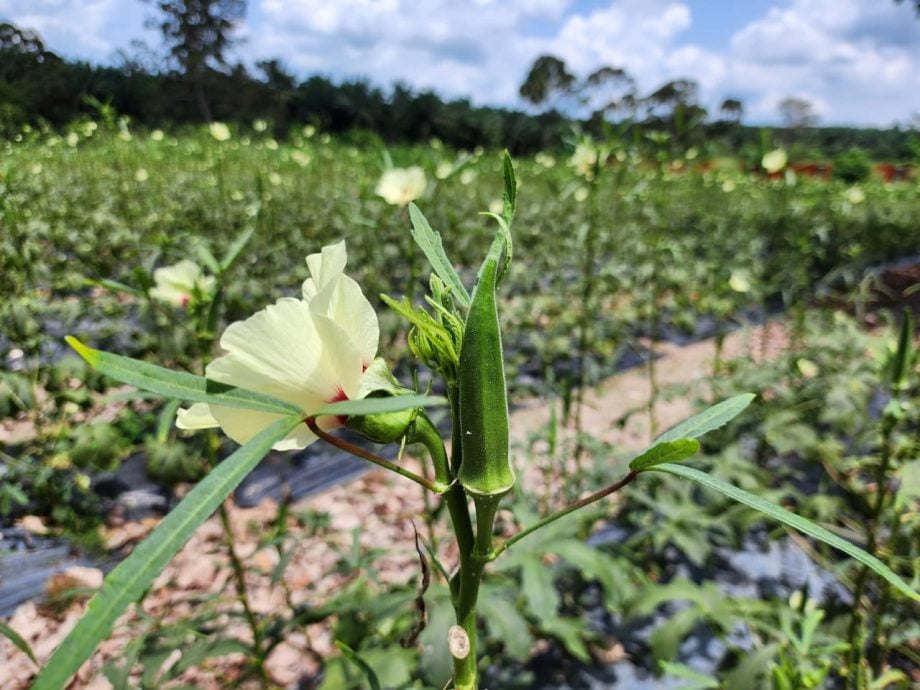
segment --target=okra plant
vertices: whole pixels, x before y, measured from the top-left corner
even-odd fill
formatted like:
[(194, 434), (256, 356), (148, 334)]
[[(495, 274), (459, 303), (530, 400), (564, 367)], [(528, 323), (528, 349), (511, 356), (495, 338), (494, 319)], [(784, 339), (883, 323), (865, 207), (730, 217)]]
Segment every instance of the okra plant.
[[(477, 599), (490, 563), (523, 539), (560, 518), (619, 491), (648, 472), (662, 472), (685, 478), (758, 510), (788, 526), (839, 549), (875, 573), (901, 595), (920, 601), (919, 595), (881, 561), (814, 523), (683, 463), (700, 449), (698, 437), (725, 424), (748, 406), (755, 396), (746, 394), (730, 398), (665, 432), (648, 448), (632, 458), (627, 474), (500, 542), (495, 539), (495, 514), (516, 480), (509, 450), (509, 414), (499, 306), (500, 287), (512, 261), (512, 229), (517, 201), (517, 184), (510, 158), (505, 155), (503, 211), (487, 214), (498, 228), (470, 294), (448, 258), (440, 238), (417, 207), (409, 205), (412, 237), (434, 270), (424, 306), (388, 298), (384, 301), (410, 322), (409, 342), (412, 353), (441, 379), (446, 398), (423, 394), (401, 386), (378, 355), (379, 328), (376, 314), (356, 281), (345, 275), (346, 249), (343, 241), (307, 258), (309, 273), (300, 298), (283, 298), (247, 319), (228, 326), (219, 341), (224, 353), (207, 364), (204, 377), (176, 371), (90, 348), (72, 337), (67, 341), (91, 365), (112, 378), (162, 396), (193, 403), (178, 413), (178, 426), (187, 429), (219, 428), (241, 447), (214, 467), (138, 547), (108, 575), (83, 617), (41, 671), (33, 687), (42, 690), (62, 688), (132, 602), (137, 601), (190, 536), (270, 450), (300, 449), (321, 438), (424, 487), (445, 503), (460, 556), (451, 569), (438, 561), (437, 570), (447, 579), (456, 621), (445, 641), (454, 660), (452, 686), (458, 690), (477, 689)], [(432, 470), (428, 477), (359, 448), (330, 433), (342, 425), (380, 444), (420, 444), (427, 452)], [(425, 409), (447, 405), (452, 422), (450, 452)]]

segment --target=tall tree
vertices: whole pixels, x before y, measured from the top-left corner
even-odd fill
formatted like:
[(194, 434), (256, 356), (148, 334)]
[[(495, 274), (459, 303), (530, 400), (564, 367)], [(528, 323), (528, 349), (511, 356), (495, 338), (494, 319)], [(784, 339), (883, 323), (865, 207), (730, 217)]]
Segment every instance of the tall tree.
[(567, 69), (564, 61), (552, 55), (543, 55), (536, 59), (519, 91), (521, 96), (534, 105), (540, 105), (547, 102), (552, 98), (557, 99), (562, 96), (570, 94), (575, 84), (575, 77)]
[(201, 115), (205, 120), (211, 120), (211, 111), (205, 91), (205, 78), (208, 70), (227, 66), (226, 53), (234, 41), (233, 30), (245, 15), (246, 0), (144, 0), (156, 6), (161, 15), (148, 21), (148, 25), (160, 30), (169, 53), (169, 61), (192, 85)]
[(740, 100), (733, 98), (727, 98), (721, 103), (720, 110), (724, 120), (733, 123), (740, 123), (743, 115), (743, 104)]

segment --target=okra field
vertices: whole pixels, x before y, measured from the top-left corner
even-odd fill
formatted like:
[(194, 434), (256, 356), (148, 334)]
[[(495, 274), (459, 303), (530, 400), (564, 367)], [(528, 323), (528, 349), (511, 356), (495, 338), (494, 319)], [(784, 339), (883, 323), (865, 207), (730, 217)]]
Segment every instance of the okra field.
[(456, 150), (436, 139), (416, 145), (387, 145), (371, 134), (331, 135), (309, 125), (276, 133), (269, 122), (150, 130), (122, 118), (86, 118), (59, 130), (27, 127), (0, 146), (0, 688), (297, 688), (338, 689), (711, 688), (912, 688), (920, 684), (920, 375), (915, 323), (920, 303), (920, 180), (867, 174), (850, 180), (798, 171), (778, 138), (738, 156), (683, 145), (658, 132), (571, 134), (565, 147), (513, 158), (496, 149)]

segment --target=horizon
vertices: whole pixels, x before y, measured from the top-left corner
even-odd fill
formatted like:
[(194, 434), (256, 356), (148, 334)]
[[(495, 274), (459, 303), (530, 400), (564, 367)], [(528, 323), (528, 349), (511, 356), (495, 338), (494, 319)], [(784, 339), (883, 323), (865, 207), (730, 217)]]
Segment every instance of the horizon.
[[(258, 60), (276, 58), (301, 81), (315, 74), (340, 81), (362, 79), (388, 89), (401, 82), (416, 91), (432, 90), (445, 99), (467, 98), (476, 105), (532, 110), (516, 92), (536, 56), (557, 55), (579, 78), (604, 65), (625, 68), (645, 95), (670, 79), (689, 78), (700, 83), (700, 103), (714, 117), (725, 98), (737, 98), (744, 104), (744, 125), (779, 125), (778, 102), (788, 96), (803, 98), (813, 104), (821, 126), (890, 128), (915, 125), (920, 115), (920, 89), (908, 87), (920, 71), (920, 23), (911, 4), (884, 0), (753, 0), (743, 3), (697, 0), (510, 0), (474, 0), (475, 12), (456, 0), (429, 0), (407, 11), (400, 0), (345, 0), (327, 6), (316, 1), (251, 0), (235, 35), (240, 40), (227, 56), (251, 69)], [(0, 18), (37, 32), (48, 49), (67, 59), (117, 65), (120, 50), (131, 56), (136, 40), (162, 53), (160, 33), (143, 25), (156, 9), (143, 1), (91, 0), (0, 0)]]

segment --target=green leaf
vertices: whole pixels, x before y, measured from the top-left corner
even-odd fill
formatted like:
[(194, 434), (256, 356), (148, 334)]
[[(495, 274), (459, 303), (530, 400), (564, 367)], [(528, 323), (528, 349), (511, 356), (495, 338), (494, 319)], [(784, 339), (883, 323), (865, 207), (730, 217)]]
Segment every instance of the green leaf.
[(198, 245), (196, 248), (198, 255), (204, 265), (215, 275), (220, 273), (221, 269), (220, 263), (218, 261), (211, 251), (205, 245)]
[(920, 601), (920, 594), (914, 591), (896, 574), (877, 558), (841, 538), (822, 527), (785, 509), (698, 470), (685, 466), (666, 463), (652, 467), (651, 471), (663, 472), (686, 478), (750, 507), (784, 524), (845, 553), (869, 568), (886, 580), (901, 592), (915, 601)]
[(433, 230), (425, 217), (415, 204), (410, 202), (408, 206), (409, 215), (412, 225), (412, 237), (428, 259), (436, 273), (451, 289), (459, 303), (466, 307), (471, 304), (470, 296), (459, 277), (444, 250), (441, 234)]
[(481, 617), (485, 621), (492, 638), (503, 643), (507, 654), (514, 659), (522, 661), (529, 657), (533, 639), (526, 621), (510, 602), (505, 599), (501, 591), (493, 587), (484, 587), (481, 591), (478, 606)]
[(396, 412), (416, 408), (444, 406), (448, 404), (448, 400), (443, 397), (415, 394), (387, 397), (381, 397), (346, 400), (329, 404), (324, 406), (314, 413), (314, 416), (363, 416)]
[(668, 462), (679, 462), (697, 453), (700, 448), (700, 443), (695, 439), (684, 438), (672, 441), (666, 441), (657, 443), (632, 459), (629, 466), (632, 471), (641, 471), (646, 470), (655, 465)]
[(694, 669), (681, 663), (670, 662), (666, 661), (659, 662), (662, 671), (668, 675), (690, 681), (686, 684), (677, 686), (677, 690), (711, 690), (720, 688), (721, 686), (718, 680), (700, 673)]
[(503, 157), (503, 171), (504, 181), (503, 204), (503, 218), (509, 227), (512, 223), (516, 208), (517, 190), (517, 183), (513, 164), (509, 152), (506, 150)]
[(301, 422), (301, 416), (284, 417), (262, 431), (218, 465), (188, 493), (178, 506), (171, 511), (139, 546), (106, 577), (102, 589), (90, 600), (85, 614), (57, 649), (32, 685), (32, 690), (59, 690), (110, 633), (116, 620), (132, 602), (137, 601), (199, 526), (215, 511), (224, 499), (258, 463), (276, 443)]
[(529, 611), (542, 623), (556, 619), (560, 602), (560, 598), (554, 583), (553, 571), (536, 557), (532, 556), (525, 559), (522, 564), (521, 577), (521, 591), (526, 601)]
[(145, 293), (141, 290), (117, 281), (109, 279), (87, 279), (88, 283), (103, 287), (114, 292), (119, 292), (131, 295), (138, 298), (145, 298)]
[(345, 658), (346, 658), (358, 667), (366, 677), (372, 690), (381, 690), (381, 685), (375, 672), (371, 666), (349, 646), (340, 640), (336, 640), (335, 645), (342, 651)]
[(13, 629), (1, 621), (0, 622), (0, 636), (6, 637), (8, 639), (21, 651), (27, 655), (34, 663), (38, 663), (31, 648), (24, 638), (23, 638)]
[(244, 228), (237, 236), (226, 252), (223, 258), (220, 262), (220, 268), (222, 272), (227, 270), (231, 267), (250, 240), (256, 229), (256, 224), (254, 223)]
[(293, 403), (265, 394), (229, 385), (184, 372), (178, 372), (130, 358), (90, 348), (71, 335), (64, 339), (84, 360), (104, 374), (124, 383), (171, 398), (196, 402), (202, 402), (284, 415), (303, 414), (303, 410)]
[(740, 394), (715, 405), (675, 426), (656, 439), (656, 443), (681, 439), (688, 439), (697, 438), (726, 424), (743, 411), (753, 401), (756, 396), (752, 394)]

